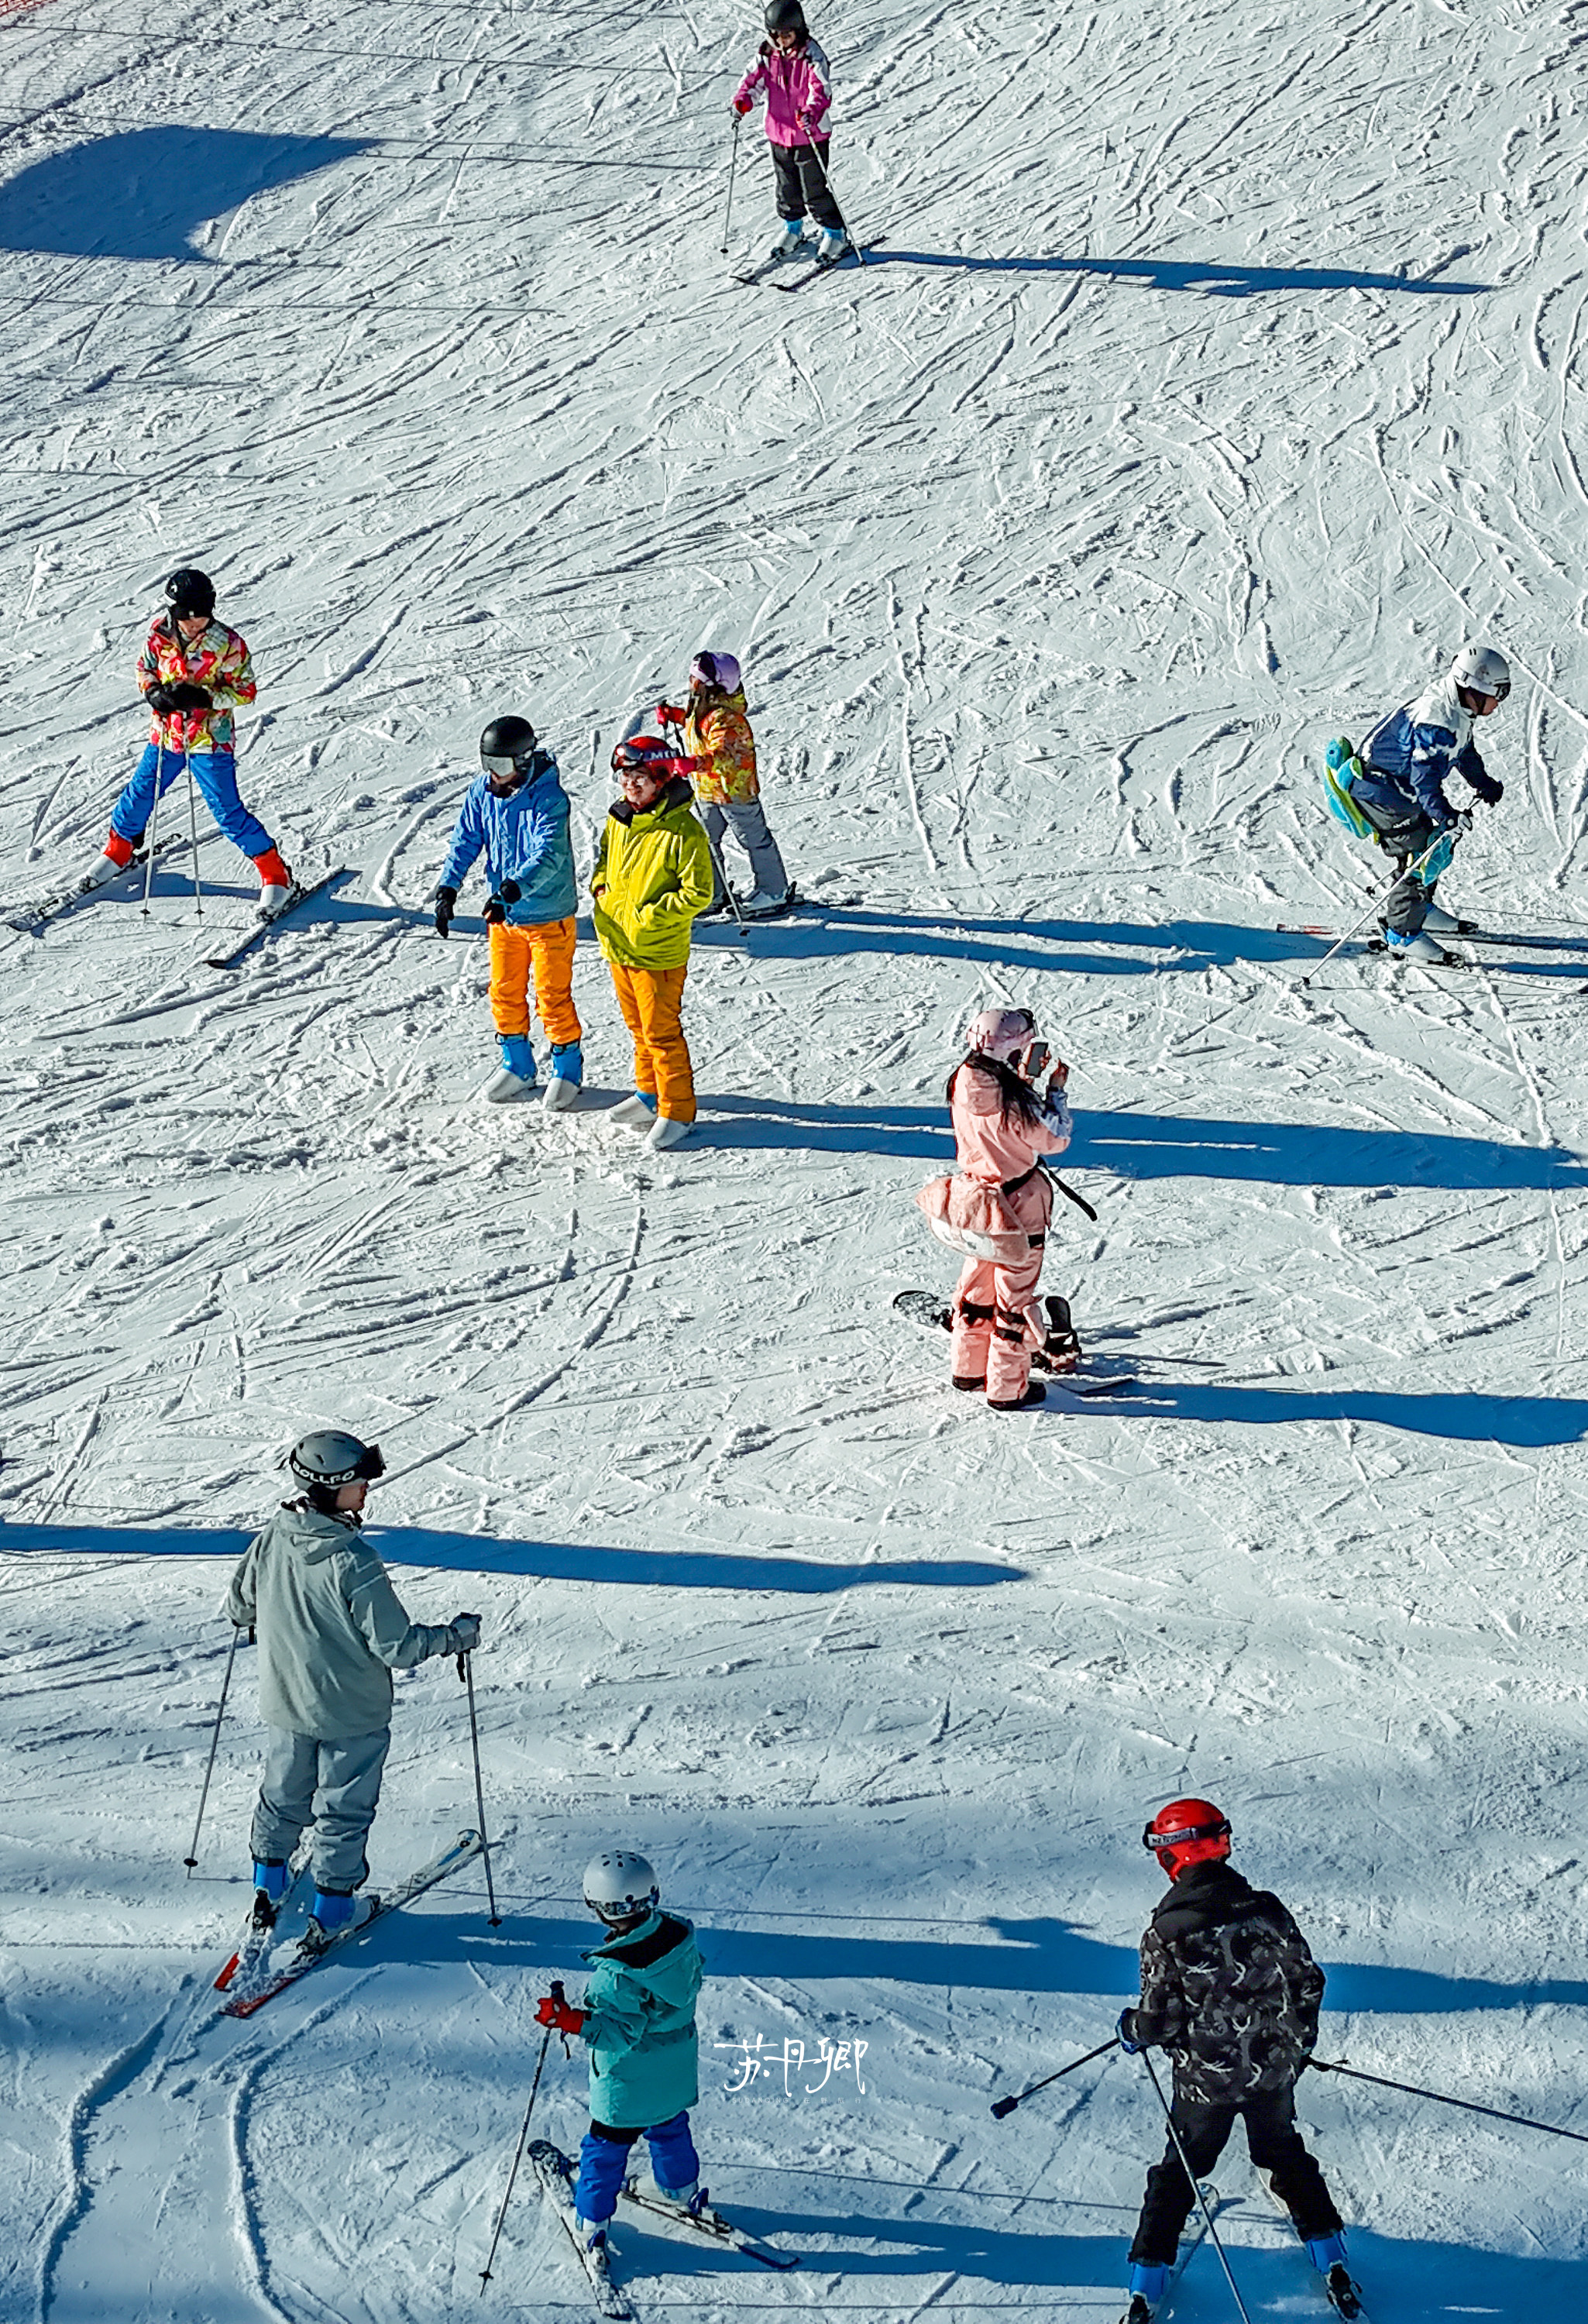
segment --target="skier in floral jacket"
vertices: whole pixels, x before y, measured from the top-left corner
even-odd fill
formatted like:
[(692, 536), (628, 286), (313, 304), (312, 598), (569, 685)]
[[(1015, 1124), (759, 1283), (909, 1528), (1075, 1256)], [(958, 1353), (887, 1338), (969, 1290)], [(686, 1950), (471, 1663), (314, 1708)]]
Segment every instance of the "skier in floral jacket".
[(240, 633), (214, 619), (216, 594), (210, 578), (194, 568), (180, 568), (165, 583), (166, 611), (154, 618), (136, 669), (139, 687), (153, 713), (150, 740), (115, 807), (105, 848), (85, 879), (85, 888), (97, 885), (128, 865), (154, 815), (157, 798), (190, 766), (194, 780), (224, 835), (253, 862), (261, 881), (260, 904), (268, 910), (286, 900), (292, 876), (268, 832), (240, 799), (235, 775), (233, 707), (254, 702), (257, 689), (246, 641)]
[(792, 891), (780, 851), (769, 827), (761, 800), (754, 741), (748, 717), (740, 662), (733, 654), (719, 651), (697, 653), (691, 665), (688, 707), (660, 704), (657, 714), (664, 723), (683, 727), (686, 765), (713, 849), (714, 881), (713, 913), (725, 908), (721, 849), (729, 827), (750, 858), (752, 892), (739, 904), (744, 918), (772, 917), (789, 908)]

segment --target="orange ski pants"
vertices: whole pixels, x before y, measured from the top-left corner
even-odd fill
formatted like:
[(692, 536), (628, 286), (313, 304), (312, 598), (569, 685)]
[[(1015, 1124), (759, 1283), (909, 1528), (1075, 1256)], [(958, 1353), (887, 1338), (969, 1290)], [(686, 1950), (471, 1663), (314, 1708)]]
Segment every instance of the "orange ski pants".
[(628, 969), (608, 961), (619, 1006), (633, 1041), (636, 1091), (657, 1096), (659, 1114), (681, 1122), (694, 1122), (697, 1113), (691, 1062), (679, 1021), (688, 964), (666, 970)]
[(576, 918), (572, 917), (526, 927), (496, 923), (489, 927), (490, 1000), (495, 1028), (501, 1036), (528, 1036), (531, 1026), (531, 987), (537, 1010), (550, 1042), (558, 1047), (582, 1040), (582, 1028), (572, 1000), (572, 973), (576, 944)]

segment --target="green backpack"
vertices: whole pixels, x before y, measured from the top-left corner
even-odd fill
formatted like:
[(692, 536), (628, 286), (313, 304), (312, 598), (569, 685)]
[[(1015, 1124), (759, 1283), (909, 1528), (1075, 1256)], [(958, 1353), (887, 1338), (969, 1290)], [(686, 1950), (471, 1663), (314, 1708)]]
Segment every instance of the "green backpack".
[(1343, 737), (1332, 740), (1326, 749), (1324, 779), (1327, 807), (1332, 816), (1358, 837), (1379, 844), (1380, 834), (1350, 793), (1349, 785), (1363, 770), (1351, 742)]

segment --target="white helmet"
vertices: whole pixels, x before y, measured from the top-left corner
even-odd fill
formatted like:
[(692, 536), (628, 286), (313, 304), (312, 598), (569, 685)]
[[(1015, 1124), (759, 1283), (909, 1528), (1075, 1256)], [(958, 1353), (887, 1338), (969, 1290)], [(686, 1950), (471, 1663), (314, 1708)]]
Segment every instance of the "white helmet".
[(584, 1900), (588, 1907), (611, 1926), (643, 1916), (659, 1904), (659, 1885), (652, 1867), (645, 1858), (635, 1851), (615, 1849), (601, 1851), (587, 1864), (583, 1879)]
[(1504, 700), (1511, 689), (1510, 671), (1505, 658), (1494, 649), (1469, 642), (1461, 649), (1451, 666), (1449, 677), (1458, 689), (1466, 688)]
[(968, 1054), (988, 1057), (1006, 1065), (1029, 1081), (1045, 1070), (1051, 1056), (1048, 1044), (1038, 1038), (1036, 1019), (1028, 1009), (983, 1010), (973, 1018), (966, 1028), (965, 1038)]

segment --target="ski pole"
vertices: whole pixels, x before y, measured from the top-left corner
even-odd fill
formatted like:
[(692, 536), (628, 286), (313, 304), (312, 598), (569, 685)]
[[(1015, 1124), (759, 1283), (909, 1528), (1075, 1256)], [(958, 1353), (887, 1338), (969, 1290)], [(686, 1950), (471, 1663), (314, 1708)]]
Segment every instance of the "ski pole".
[(747, 937), (747, 926), (734, 891), (727, 878), (725, 864), (716, 842), (702, 818), (702, 828), (705, 829), (716, 878), (725, 894), (736, 923), (741, 938)]
[(1302, 989), (1309, 986), (1313, 976), (1371, 920), (1378, 915), (1408, 881), (1416, 877), (1447, 835), (1441, 831), (1415, 863), (1410, 864), (1358, 921), (1337, 940), (1307, 974), (1299, 980)]
[(1392, 2089), (1581, 2143), (1588, 2144), (1588, 2135), (1519, 2115), (1365, 2072), (1343, 2063), (1331, 2063), (1312, 2058), (1309, 2062), (1315, 2071), (1341, 2074)]
[[(836, 209), (839, 208), (825, 165), (813, 137), (810, 148), (825, 188)], [(854, 252), (858, 263), (863, 268), (866, 262), (864, 254), (859, 244), (851, 234), (840, 208), (839, 217), (841, 228)]]
[(202, 919), (202, 892), (198, 862), (196, 803), (196, 789), (193, 773), (191, 753), (188, 752), (186, 760), (189, 816), (190, 842), (197, 918)]
[(1144, 2048), (1140, 2053), (1166, 2118), (1171, 2139), (1201, 2210), (1209, 2236), (1217, 2253), (1242, 2324), (1251, 2324), (1237, 2287), (1223, 2245), (1214, 2224), (1213, 2213), (1199, 2182), (1191, 2170), (1169, 2104), (1165, 2098), (1155, 2070)]
[(487, 1886), (490, 1927), (496, 1928), (502, 1924), (494, 1896), (490, 1847), (486, 1832), (475, 1701), (472, 1670), (472, 1651), (457, 1655), (458, 1676), (466, 1685), (478, 1819)]
[(724, 226), (724, 239), (721, 248), (721, 254), (727, 255), (729, 245), (729, 226), (740, 134), (743, 124), (743, 115), (736, 114), (735, 118)]
[(156, 739), (156, 764), (154, 794), (145, 835), (147, 850), (144, 890), (142, 914), (145, 919), (149, 917), (159, 807), (163, 781), (163, 739), (162, 731)]
[(219, 1702), (216, 1714), (197, 1817), (189, 1854), (183, 1860), (189, 1877), (198, 1861), (197, 1849), (214, 1766), (224, 1712), (241, 1632), (235, 1625)]
[(991, 2111), (995, 2119), (1003, 2119), (1028, 2098), (1088, 2062), (1111, 2052), (1119, 2046), (1119, 2037), (1115, 2035), (1101, 2045), (1019, 2093), (1006, 2096), (992, 2104)]
[[(529, 2099), (507, 2184), (496, 2218), (485, 2266), (481, 2273), (481, 2294), (492, 2279), (492, 2267), (526, 2143), (531, 2118), (553, 2028), (549, 2024), (545, 2030), (540, 2050)], [(552, 1993), (559, 1999), (563, 1998), (563, 1987), (559, 1981), (553, 1981)]]

